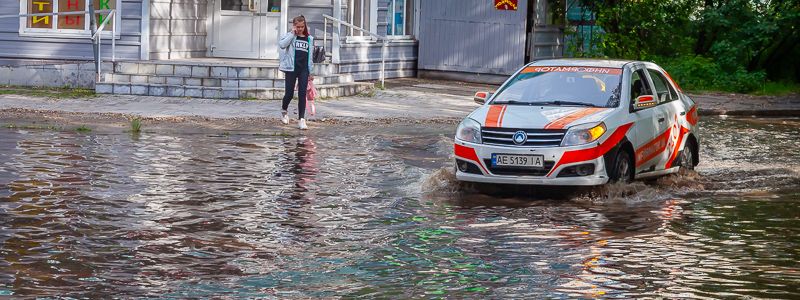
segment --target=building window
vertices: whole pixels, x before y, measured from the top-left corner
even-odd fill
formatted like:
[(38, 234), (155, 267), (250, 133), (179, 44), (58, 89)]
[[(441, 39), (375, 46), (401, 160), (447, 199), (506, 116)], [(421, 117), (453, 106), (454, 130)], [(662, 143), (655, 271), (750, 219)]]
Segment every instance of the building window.
[(562, 0), (536, 0), (536, 25), (542, 26), (555, 25), (564, 25), (566, 13), (566, 3)]
[(271, 12), (276, 13), (280, 13), (281, 11), (281, 0), (269, 0), (268, 3), (268, 11)]
[[(118, 9), (120, 0), (20, 0), (20, 14), (27, 14), (52, 13), (63, 12), (77, 12), (86, 11), (86, 13), (74, 15), (57, 15), (33, 16), (20, 19), (20, 34), (24, 35), (43, 36), (72, 36), (84, 38), (90, 34), (90, 26), (88, 10), (90, 5), (93, 5), (95, 10), (105, 10)], [(112, 26), (118, 26), (116, 23), (120, 20), (119, 15), (119, 10), (116, 15), (104, 28), (104, 32), (112, 32)], [(98, 26), (103, 22), (108, 13), (97, 13)]]
[[(374, 32), (372, 19), (373, 13), (372, 9), (374, 6), (373, 0), (349, 0), (348, 5), (348, 22), (365, 30), (372, 32)], [(349, 29), (350, 36), (369, 36), (369, 34), (350, 28)]]
[(387, 25), (387, 35), (392, 36), (400, 36), (411, 35), (412, 31), (411, 23), (413, 16), (413, 3), (409, 0), (388, 0)]

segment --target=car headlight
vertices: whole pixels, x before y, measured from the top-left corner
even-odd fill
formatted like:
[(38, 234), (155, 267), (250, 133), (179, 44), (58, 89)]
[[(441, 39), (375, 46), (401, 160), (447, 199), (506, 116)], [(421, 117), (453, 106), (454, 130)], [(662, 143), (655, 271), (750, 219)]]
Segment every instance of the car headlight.
[(456, 138), (462, 141), (474, 143), (481, 143), (481, 128), (480, 123), (470, 118), (466, 118), (458, 125), (456, 133)]
[(593, 142), (599, 139), (606, 131), (606, 126), (602, 123), (594, 123), (578, 125), (571, 127), (565, 135), (562, 142), (562, 146), (572, 146), (581, 145)]

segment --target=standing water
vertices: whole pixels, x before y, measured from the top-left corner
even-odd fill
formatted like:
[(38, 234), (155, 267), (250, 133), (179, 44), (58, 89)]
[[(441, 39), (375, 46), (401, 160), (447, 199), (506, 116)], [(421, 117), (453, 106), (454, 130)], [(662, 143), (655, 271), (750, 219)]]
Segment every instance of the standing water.
[(367, 127), (331, 127), (302, 135), (204, 134), (94, 134), (38, 130), (0, 129), (0, 296), (130, 297), (203, 298), (214, 297), (305, 298), (549, 298), (598, 297), (621, 298), (651, 297), (800, 298), (800, 154), (800, 121), (796, 119), (737, 119), (705, 118), (701, 125), (701, 162), (696, 172), (670, 176), (655, 181), (568, 191), (535, 187), (487, 194), (477, 192), (474, 186), (456, 183), (452, 171), (452, 126), (413, 125), (382, 129)]

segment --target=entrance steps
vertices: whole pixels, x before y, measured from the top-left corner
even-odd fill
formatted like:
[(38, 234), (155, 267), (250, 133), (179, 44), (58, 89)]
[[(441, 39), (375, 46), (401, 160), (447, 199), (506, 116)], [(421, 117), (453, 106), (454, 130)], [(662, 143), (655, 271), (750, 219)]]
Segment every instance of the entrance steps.
[[(283, 98), (285, 88), (284, 73), (278, 70), (278, 61), (241, 60), (237, 59), (188, 59), (184, 60), (115, 62), (113, 72), (103, 75), (95, 87), (97, 94), (146, 95), (153, 96), (188, 97), (218, 99), (260, 99), (267, 100)], [(314, 81), (320, 98), (330, 98), (354, 95), (374, 88), (373, 83), (355, 82), (351, 74), (337, 74), (337, 66), (332, 64), (316, 64), (314, 68)]]

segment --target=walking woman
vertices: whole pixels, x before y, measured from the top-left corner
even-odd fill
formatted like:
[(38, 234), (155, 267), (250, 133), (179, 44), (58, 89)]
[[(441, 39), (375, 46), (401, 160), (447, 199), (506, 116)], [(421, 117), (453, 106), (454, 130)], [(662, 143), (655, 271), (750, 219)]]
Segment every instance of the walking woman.
[(305, 18), (301, 15), (292, 19), (293, 26), (293, 30), (281, 37), (279, 41), (280, 70), (285, 73), (285, 93), (282, 103), (282, 115), (281, 120), (283, 124), (289, 124), (288, 107), (293, 97), (296, 82), (298, 89), (298, 103), (299, 127), (302, 131), (308, 129), (305, 118), (306, 102), (306, 92), (309, 80), (313, 80), (311, 73), (313, 69), (312, 54), (313, 44), (313, 37), (310, 36)]

